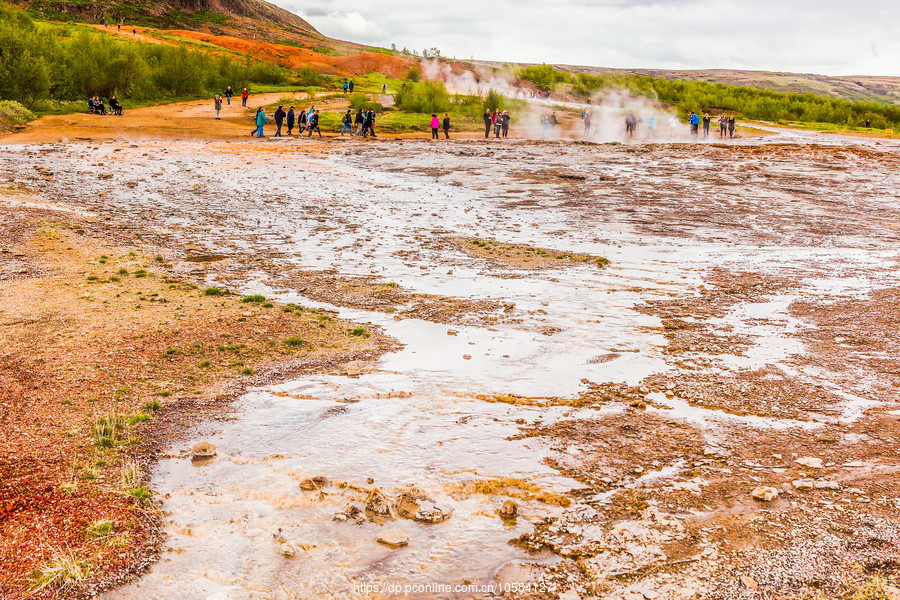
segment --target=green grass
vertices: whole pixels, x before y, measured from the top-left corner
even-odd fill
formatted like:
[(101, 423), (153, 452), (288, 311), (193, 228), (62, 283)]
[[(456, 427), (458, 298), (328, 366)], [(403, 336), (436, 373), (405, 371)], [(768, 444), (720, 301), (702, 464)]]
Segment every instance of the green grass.
[(114, 523), (109, 520), (97, 520), (89, 524), (86, 529), (85, 534), (88, 538), (93, 539), (104, 538), (112, 534), (114, 527)]
[(261, 295), (250, 295), (243, 297), (241, 301), (245, 303), (255, 303), (260, 304), (266, 302), (266, 297)]
[(128, 492), (138, 503), (143, 504), (149, 504), (152, 498), (152, 492), (145, 486), (137, 486), (139, 487), (134, 487), (128, 490)]
[(98, 418), (92, 426), (92, 431), (97, 445), (103, 447), (113, 447), (126, 423), (125, 417), (114, 412), (110, 412), (106, 416)]
[(348, 332), (351, 336), (360, 337), (368, 337), (369, 333), (367, 329), (361, 326), (357, 326), (349, 330)]
[(286, 339), (285, 338), (284, 342), (287, 346), (294, 347), (302, 347), (310, 345), (308, 342), (299, 337), (290, 337)]
[(55, 589), (56, 591), (53, 597), (65, 597), (67, 592), (77, 587), (89, 578), (91, 571), (91, 565), (87, 561), (79, 559), (71, 550), (67, 549), (57, 553), (49, 559), (47, 563), (38, 568), (28, 580), (30, 593), (35, 594), (44, 590)]
[(148, 421), (151, 419), (151, 416), (145, 413), (137, 413), (137, 414), (130, 416), (126, 421), (128, 425), (132, 425)]
[(209, 296), (220, 296), (227, 295), (229, 292), (218, 287), (212, 286), (214, 287), (209, 287), (204, 290), (204, 295)]
[(161, 407), (161, 403), (155, 400), (153, 400), (145, 403), (142, 408), (146, 411), (151, 412), (159, 411)]

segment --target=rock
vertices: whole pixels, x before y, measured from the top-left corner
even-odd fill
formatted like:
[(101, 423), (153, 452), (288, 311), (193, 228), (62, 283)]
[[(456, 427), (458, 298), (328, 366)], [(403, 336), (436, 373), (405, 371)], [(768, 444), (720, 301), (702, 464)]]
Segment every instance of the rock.
[(819, 480), (821, 481), (816, 481), (814, 485), (816, 489), (820, 489), (839, 490), (840, 486), (837, 482), (831, 481)]
[(802, 457), (795, 460), (794, 462), (798, 464), (806, 467), (815, 469), (819, 469), (823, 468), (823, 463), (822, 459), (813, 457)]
[(793, 487), (799, 490), (806, 490), (814, 488), (816, 482), (812, 479), (799, 479), (792, 482)]
[(518, 506), (516, 502), (512, 500), (506, 500), (501, 507), (498, 512), (499, 516), (504, 519), (512, 519), (517, 517), (518, 511)]
[(449, 336), (454, 336), (458, 335), (458, 330), (448, 329), (447, 334)]
[(328, 480), (323, 475), (302, 480), (299, 484), (300, 489), (306, 491), (320, 490), (328, 485)]
[(399, 528), (384, 528), (379, 534), (376, 539), (378, 542), (393, 548), (397, 548), (408, 545), (409, 541), (407, 533)]
[(450, 517), (452, 511), (440, 507), (428, 500), (423, 500), (420, 505), (414, 516), (414, 520), (421, 522), (436, 524), (441, 522)]
[(296, 548), (291, 544), (286, 542), (281, 544), (280, 549), (280, 553), (287, 558), (291, 558), (295, 556), (297, 552)]
[(754, 499), (765, 502), (769, 502), (778, 497), (779, 490), (775, 488), (767, 486), (760, 486), (751, 491), (751, 495)]
[(472, 356), (468, 354), (464, 355), (463, 354), (463, 359), (467, 360), (471, 360)]
[(419, 509), (419, 498), (413, 493), (402, 493), (397, 499), (395, 503), (395, 508), (399, 516), (409, 519), (414, 519)]
[(201, 442), (192, 446), (191, 453), (193, 459), (200, 459), (213, 457), (217, 454), (215, 445), (208, 442)]
[(497, 570), (494, 576), (496, 582), (502, 585), (514, 584), (518, 585), (524, 583), (535, 582), (539, 580), (542, 572), (539, 566), (531, 563), (525, 563), (512, 561), (503, 565)]
[(752, 577), (744, 575), (740, 577), (741, 582), (748, 588), (754, 589), (758, 589), (758, 583)]
[(388, 499), (386, 495), (377, 488), (374, 488), (370, 493), (366, 503), (366, 511), (376, 515), (385, 516), (391, 516), (393, 512), (390, 500)]

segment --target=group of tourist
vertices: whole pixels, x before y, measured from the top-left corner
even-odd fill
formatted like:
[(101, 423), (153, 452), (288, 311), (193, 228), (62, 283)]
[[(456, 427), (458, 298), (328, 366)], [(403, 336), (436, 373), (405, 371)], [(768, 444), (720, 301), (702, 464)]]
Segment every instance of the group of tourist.
[(108, 112), (103, 101), (99, 96), (93, 96), (88, 98), (87, 102), (88, 112), (96, 114), (105, 115), (110, 114), (120, 116), (123, 114), (123, 108), (114, 94), (108, 98), (109, 108)]
[[(302, 136), (305, 132), (309, 138), (315, 133), (319, 138), (323, 137), (320, 127), (320, 111), (313, 106), (306, 110), (297, 111), (293, 105), (286, 110), (283, 105), (279, 105), (273, 115), (276, 131), (273, 137), (284, 137), (282, 130), (286, 126), (288, 136), (293, 136), (294, 126), (298, 128), (297, 135)], [(348, 133), (352, 136), (367, 137), (376, 137), (375, 130), (376, 114), (374, 110), (367, 110), (359, 109), (354, 117), (352, 110), (348, 109), (341, 118), (342, 126), (341, 133), (342, 137)], [(251, 132), (251, 136), (264, 137), (264, 126), (270, 122), (262, 107), (256, 111), (255, 129)]]
[(509, 130), (511, 118), (507, 111), (503, 111), (486, 109), (483, 116), (485, 128), (485, 139), (489, 139), (492, 129), (496, 138), (507, 138)]
[[(691, 110), (689, 119), (691, 135), (695, 137), (699, 136), (699, 127), (702, 122), (703, 134), (703, 139), (709, 138), (710, 127), (712, 119), (708, 113), (704, 113), (702, 118), (696, 113)], [(722, 114), (717, 121), (719, 125), (719, 134), (720, 138), (733, 138), (736, 125), (735, 117)]]

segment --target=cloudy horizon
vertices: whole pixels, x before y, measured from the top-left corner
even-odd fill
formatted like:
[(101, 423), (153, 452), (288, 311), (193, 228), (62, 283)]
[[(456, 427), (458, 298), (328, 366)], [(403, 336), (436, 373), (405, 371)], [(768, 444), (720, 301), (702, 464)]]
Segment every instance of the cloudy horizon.
[(489, 5), (473, 0), (458, 0), (435, 9), (410, 0), (382, 0), (377, 7), (369, 0), (273, 0), (276, 4), (301, 16), (327, 36), (360, 43), (418, 50), (437, 46), (444, 56), (505, 62), (558, 63), (617, 68), (706, 69), (716, 68), (842, 75), (900, 75), (900, 40), (893, 30), (900, 12), (892, 0), (859, 0), (851, 4), (841, 0), (757, 0), (748, 11), (748, 3), (735, 0), (559, 0), (553, 4), (531, 0), (498, 0)]

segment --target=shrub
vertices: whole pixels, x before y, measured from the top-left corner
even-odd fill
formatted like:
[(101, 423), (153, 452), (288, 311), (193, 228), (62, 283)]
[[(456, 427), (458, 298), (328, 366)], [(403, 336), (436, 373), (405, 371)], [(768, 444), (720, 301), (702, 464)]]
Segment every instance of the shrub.
[(450, 97), (443, 82), (427, 81), (416, 83), (404, 83), (395, 96), (395, 102), (398, 107), (406, 112), (429, 113), (445, 112), (450, 109), (451, 104)]
[(0, 131), (5, 131), (25, 124), (37, 117), (24, 106), (18, 102), (14, 101), (0, 101)]
[(290, 337), (285, 340), (285, 344), (291, 347), (300, 347), (307, 346), (309, 342), (307, 342), (301, 338), (297, 337)]

